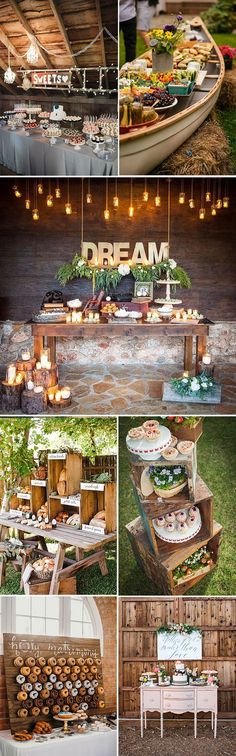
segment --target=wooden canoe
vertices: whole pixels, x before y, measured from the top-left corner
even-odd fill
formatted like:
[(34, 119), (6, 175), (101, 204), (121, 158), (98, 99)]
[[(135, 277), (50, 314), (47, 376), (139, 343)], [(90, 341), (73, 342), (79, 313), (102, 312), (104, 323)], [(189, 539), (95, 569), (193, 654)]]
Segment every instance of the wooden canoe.
[(193, 91), (189, 97), (180, 97), (173, 113), (167, 115), (155, 125), (148, 128), (144, 128), (120, 136), (120, 175), (144, 175), (150, 173), (191, 136), (204, 121), (210, 113), (217, 101), (220, 91), (224, 75), (224, 62), (220, 51), (201, 19), (197, 17), (193, 21), (199, 25), (204, 41), (212, 43), (212, 51), (207, 66), (207, 74), (201, 86)]

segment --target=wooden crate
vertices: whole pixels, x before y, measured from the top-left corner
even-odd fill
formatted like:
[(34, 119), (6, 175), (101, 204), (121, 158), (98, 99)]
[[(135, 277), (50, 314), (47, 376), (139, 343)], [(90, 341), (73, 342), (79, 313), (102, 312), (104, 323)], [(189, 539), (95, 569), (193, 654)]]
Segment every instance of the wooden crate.
[(57, 484), (59, 480), (60, 473), (65, 469), (66, 473), (66, 485), (65, 496), (69, 496), (78, 493), (80, 488), (80, 484), (82, 477), (82, 458), (81, 454), (73, 452), (68, 452), (56, 455), (52, 459), (50, 452), (48, 456), (48, 489), (49, 511), (49, 515), (50, 519), (54, 518), (59, 512), (63, 510), (63, 506), (61, 503), (61, 496), (56, 493), (57, 489)]
[(195, 426), (189, 427), (185, 426), (182, 424), (176, 423), (172, 421), (168, 422), (168, 426), (174, 436), (175, 436), (180, 440), (190, 440), (196, 443), (201, 436), (203, 432), (203, 418), (199, 416), (196, 420)]
[[(136, 481), (140, 480), (140, 467), (136, 466), (136, 472), (131, 476), (131, 480), (133, 487), (134, 495), (138, 510), (142, 518), (152, 550), (162, 558), (167, 554), (171, 554), (178, 549), (183, 549), (183, 544), (178, 545), (165, 542), (160, 539), (156, 534), (153, 525), (153, 521), (157, 516), (166, 514), (169, 512), (175, 512), (182, 508), (189, 509), (193, 504), (183, 492), (179, 495), (169, 499), (159, 502), (155, 493), (144, 499), (141, 493), (140, 488), (136, 486)], [(213, 495), (201, 478), (197, 474), (195, 493), (195, 503), (198, 507), (200, 511), (202, 520), (202, 525), (201, 529), (191, 541), (195, 543), (200, 541), (209, 539), (212, 534), (213, 510)]]
[(111, 482), (104, 484), (104, 491), (85, 490), (81, 490), (80, 513), (80, 519), (81, 525), (85, 524), (89, 524), (90, 520), (100, 511), (106, 510), (105, 511), (106, 533), (110, 533), (116, 531), (116, 486), (115, 482)]
[(34, 515), (37, 515), (38, 511), (42, 505), (46, 503), (47, 500), (48, 490), (47, 480), (43, 481), (37, 480), (35, 479), (31, 481), (31, 499), (32, 511)]
[[(174, 568), (181, 564), (189, 556), (195, 553), (198, 548), (206, 545), (211, 550), (213, 561), (212, 570), (215, 566), (217, 562), (222, 530), (222, 526), (213, 521), (213, 533), (211, 538), (202, 538), (202, 540), (197, 541), (193, 539), (185, 544), (173, 549), (164, 551), (158, 555), (151, 550), (147, 534), (140, 516), (126, 526), (127, 533), (136, 559), (141, 569), (152, 582), (156, 588), (158, 595), (181, 595), (188, 591), (192, 586), (200, 581), (209, 570), (204, 573), (190, 577), (182, 582), (180, 586), (174, 584), (173, 573)], [(166, 548), (170, 544), (165, 544)]]
[[(51, 579), (45, 580), (35, 579), (31, 578), (27, 584), (27, 589), (25, 586), (25, 593), (28, 595), (49, 595)], [(73, 595), (77, 594), (76, 577), (71, 577), (60, 581), (59, 586), (59, 594), (69, 595)]]

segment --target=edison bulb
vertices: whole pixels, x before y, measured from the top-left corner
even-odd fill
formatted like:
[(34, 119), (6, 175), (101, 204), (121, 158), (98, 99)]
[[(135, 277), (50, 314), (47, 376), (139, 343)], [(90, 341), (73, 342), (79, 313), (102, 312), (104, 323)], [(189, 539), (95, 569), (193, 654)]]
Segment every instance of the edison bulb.
[(148, 202), (148, 199), (149, 195), (148, 191), (145, 190), (143, 193), (143, 200), (144, 202)]
[(223, 197), (223, 208), (228, 208), (229, 206), (229, 198), (227, 197)]
[(114, 208), (118, 208), (119, 204), (119, 198), (118, 196), (114, 196), (113, 199), (113, 204)]
[(49, 194), (47, 197), (46, 202), (48, 207), (53, 207), (53, 195)]
[(16, 186), (14, 186), (13, 189), (14, 193), (16, 198), (20, 198), (22, 195), (22, 194), (18, 187)]
[(155, 205), (156, 207), (160, 207), (161, 203), (161, 197), (158, 195), (156, 195), (155, 198)]
[(221, 209), (222, 207), (222, 199), (220, 198), (218, 198), (216, 202), (216, 207), (217, 209)]
[(211, 192), (207, 191), (205, 196), (206, 202), (210, 202), (211, 200)]
[(130, 206), (128, 212), (129, 217), (132, 218), (134, 215), (134, 207), (132, 206)]
[(195, 202), (194, 198), (190, 198), (189, 201), (189, 206), (192, 210), (195, 206)]
[(43, 187), (42, 183), (39, 183), (38, 186), (38, 194), (41, 195), (43, 194)]
[(25, 201), (25, 207), (27, 210), (31, 210), (30, 209), (31, 204), (30, 199), (27, 198)]
[(34, 221), (38, 221), (39, 219), (39, 212), (37, 208), (34, 208), (33, 211), (32, 216)]
[(72, 213), (72, 207), (70, 202), (69, 202), (65, 204), (65, 211), (67, 215), (71, 215)]
[(184, 204), (185, 202), (185, 194), (184, 192), (180, 192), (179, 195), (179, 204)]
[(211, 208), (211, 212), (212, 216), (216, 216), (216, 209), (215, 205), (212, 205)]
[(205, 208), (200, 208), (199, 213), (199, 218), (200, 220), (204, 220), (205, 218), (205, 212), (206, 214)]
[(92, 204), (92, 195), (89, 191), (86, 196), (86, 200), (87, 204)]
[(55, 190), (55, 194), (56, 198), (61, 198), (61, 191), (60, 187), (56, 187)]
[(108, 208), (107, 207), (104, 211), (104, 218), (106, 221), (109, 220), (110, 216), (110, 212)]

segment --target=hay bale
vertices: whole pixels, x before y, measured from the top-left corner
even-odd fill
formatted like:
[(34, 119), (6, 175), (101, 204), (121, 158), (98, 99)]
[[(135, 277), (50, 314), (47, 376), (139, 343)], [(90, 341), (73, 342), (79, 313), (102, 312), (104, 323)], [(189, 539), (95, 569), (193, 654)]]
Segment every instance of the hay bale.
[(231, 70), (226, 70), (225, 74), (221, 89), (220, 96), (218, 102), (220, 108), (227, 110), (235, 110), (236, 106), (236, 66)]
[(230, 148), (224, 132), (219, 124), (214, 112), (195, 133), (176, 151), (161, 165), (161, 173), (180, 175), (226, 175), (232, 173), (232, 167), (230, 157)]

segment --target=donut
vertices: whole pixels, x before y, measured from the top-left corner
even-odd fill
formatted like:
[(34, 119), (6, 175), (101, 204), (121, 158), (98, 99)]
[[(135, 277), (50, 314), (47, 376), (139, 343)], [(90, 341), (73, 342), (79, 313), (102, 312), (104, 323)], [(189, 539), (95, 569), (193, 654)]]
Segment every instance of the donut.
[(67, 702), (70, 707), (73, 703), (74, 702), (72, 697), (70, 695), (67, 699)]
[(90, 657), (89, 656), (86, 660), (86, 664), (89, 666), (93, 666), (93, 659)]
[(181, 523), (185, 522), (187, 518), (186, 512), (183, 510), (182, 510), (178, 512), (176, 516), (177, 521)]
[(86, 674), (83, 672), (81, 672), (80, 675), (80, 680), (83, 681), (86, 679)]
[(25, 731), (21, 731), (23, 732), (18, 732), (14, 733), (14, 737), (15, 741), (20, 742), (26, 742), (32, 740), (32, 736), (29, 732)]
[(67, 675), (65, 673), (61, 673), (59, 676), (59, 680), (63, 682), (65, 682), (67, 679)]
[(52, 690), (51, 692), (51, 696), (55, 699), (59, 698), (58, 697), (58, 692), (56, 690)]
[[(37, 682), (37, 678), (38, 679), (36, 674), (32, 672), (32, 674), (31, 672), (28, 678), (30, 683), (35, 684)], [(39, 677), (40, 679), (40, 676)]]
[(35, 690), (39, 691), (38, 692), (42, 690), (42, 684), (40, 682), (36, 682), (35, 685)]
[(31, 683), (27, 682), (22, 685), (22, 690), (28, 692), (30, 692), (32, 689), (32, 687)]
[(58, 680), (55, 684), (55, 689), (57, 690), (61, 690), (63, 687), (63, 682), (59, 681)]
[(41, 671), (40, 667), (36, 665), (37, 666), (34, 666), (32, 670), (33, 674), (35, 674), (38, 678), (38, 674), (39, 675)]
[(145, 429), (145, 435), (148, 440), (156, 440), (160, 435), (160, 431), (156, 428), (152, 428), (154, 429), (148, 428), (150, 429)]
[(145, 434), (143, 427), (139, 426), (141, 427), (136, 427), (129, 430), (128, 433), (128, 437), (132, 439), (142, 439), (144, 436), (144, 432)]
[(28, 696), (27, 697), (27, 692), (23, 691), (19, 691), (17, 694), (17, 700), (21, 702), (22, 701), (26, 701)]
[(29, 710), (33, 707), (33, 701), (29, 700), (28, 699), (25, 703), (25, 707), (28, 711)]
[(99, 708), (104, 708), (105, 707), (105, 703), (104, 700), (100, 700), (99, 703)]
[(62, 706), (64, 712), (66, 712), (70, 711), (70, 708), (68, 704), (63, 704), (63, 708)]
[(74, 666), (73, 666), (71, 671), (77, 675), (80, 673), (80, 667), (76, 665)]
[(97, 672), (97, 666), (93, 665), (91, 668), (91, 672), (95, 675)]
[(166, 521), (169, 522), (175, 522), (176, 516), (175, 518), (175, 514), (174, 512), (170, 512), (166, 514)]
[(93, 682), (93, 687), (96, 688), (98, 687), (98, 680), (94, 679)]
[(99, 667), (102, 663), (102, 662), (101, 658), (97, 657), (96, 660), (97, 667), (98, 665)]
[(70, 667), (68, 666), (64, 666), (63, 669), (63, 673), (65, 673), (67, 675), (71, 674), (70, 673)]
[(91, 687), (90, 686), (90, 681), (86, 679), (84, 683), (84, 687), (87, 688)]
[(71, 673), (70, 677), (72, 682), (75, 682), (77, 679), (77, 674), (75, 673)]
[(99, 686), (98, 689), (98, 693), (99, 695), (103, 695), (104, 691), (104, 687), (103, 686)]
[[(84, 697), (84, 701), (88, 703), (89, 705), (91, 703), (91, 699), (90, 699), (89, 695), (87, 695)], [(88, 691), (87, 692), (88, 694)]]
[(67, 662), (67, 664), (71, 667), (73, 667), (75, 664), (75, 658), (73, 657), (68, 657)]
[(89, 696), (93, 696), (95, 691), (94, 687), (90, 687), (89, 689), (88, 687), (88, 692)]
[(46, 717), (49, 713), (49, 708), (48, 706), (44, 706), (42, 709), (42, 715), (43, 713)]
[(195, 517), (191, 516), (193, 517), (188, 517), (187, 520), (187, 526), (191, 528), (192, 527), (195, 525)]
[(65, 698), (69, 695), (68, 692), (67, 688), (63, 688), (61, 692), (61, 696), (64, 698)]
[(78, 696), (77, 695), (77, 691), (78, 692), (76, 688), (72, 688), (71, 692), (71, 696), (74, 697)]
[(58, 705), (54, 705), (52, 708), (52, 713), (54, 714), (58, 714), (60, 711), (60, 706)]
[(34, 700), (34, 699), (38, 698), (38, 692), (36, 690), (32, 690), (29, 694), (30, 698)]
[(35, 659), (32, 657), (28, 657), (30, 658), (27, 658), (25, 663), (30, 667), (34, 667), (35, 665)]
[(38, 663), (40, 667), (44, 667), (46, 663), (46, 659), (44, 657), (40, 657), (38, 660)]
[(47, 704), (49, 707), (49, 709), (52, 705), (53, 707), (54, 701), (55, 700), (51, 697), (47, 699)]
[(77, 689), (81, 688), (81, 682), (82, 681), (78, 680), (77, 681), (75, 684), (75, 688)]
[(81, 708), (83, 711), (87, 711), (88, 707), (88, 703), (83, 703), (81, 704)]
[(142, 427), (145, 429), (153, 429), (158, 428), (160, 422), (154, 419), (148, 419), (148, 420), (144, 422)]
[(26, 708), (22, 708), (17, 711), (17, 716), (20, 718), (26, 718), (28, 716), (28, 712)]
[(53, 689), (53, 682), (49, 682), (45, 683), (45, 688), (50, 691)]
[(17, 675), (16, 680), (16, 682), (20, 685), (22, 685), (25, 681), (25, 676), (21, 675)]
[(44, 704), (43, 700), (40, 699), (40, 697), (37, 701), (37, 706), (41, 709), (43, 708)]
[(59, 657), (57, 661), (59, 666), (64, 667), (66, 664), (66, 659), (63, 657)]
[(28, 676), (29, 675), (31, 671), (29, 666), (22, 666), (20, 670), (21, 674), (25, 676)]
[(53, 668), (57, 663), (57, 661), (55, 657), (50, 657), (48, 660), (48, 665), (52, 666)]
[(48, 665), (47, 665), (43, 667), (43, 673), (48, 676), (50, 676), (50, 675), (52, 672), (52, 667)]
[(14, 666), (19, 667), (21, 667), (24, 663), (24, 661), (22, 657), (19, 656), (14, 659)]
[(78, 710), (79, 709), (79, 705), (77, 703), (73, 703), (71, 709), (73, 713), (76, 713)]
[(77, 657), (77, 661), (76, 659), (78, 665), (81, 666), (83, 666), (84, 662), (84, 658), (83, 657), (79, 657), (78, 659)]
[(41, 692), (40, 697), (44, 700), (48, 698), (49, 698), (50, 694), (48, 690), (47, 689), (43, 689)]
[(69, 679), (69, 681), (66, 681), (65, 686), (68, 690), (72, 689), (72, 683)]
[(157, 525), (160, 529), (160, 527), (164, 527), (166, 524), (165, 517), (163, 515), (159, 515), (157, 518)]
[(34, 706), (36, 707), (33, 707), (31, 712), (32, 716), (36, 716), (35, 717), (39, 716), (40, 712), (40, 708), (38, 706)]
[(65, 699), (61, 697), (60, 696), (57, 700), (58, 704), (60, 707), (61, 709), (64, 703), (65, 703)]
[(82, 668), (82, 670), (86, 675), (89, 671), (89, 669), (87, 665), (84, 665)]
[(51, 683), (55, 683), (57, 679), (57, 678), (56, 674), (51, 674), (49, 679)]
[(83, 687), (81, 687), (80, 690), (80, 696), (84, 696), (86, 693), (86, 689)]
[(61, 666), (56, 665), (53, 669), (53, 673), (58, 676), (59, 675), (61, 674), (62, 670)]
[(38, 678), (41, 683), (43, 684), (47, 682), (47, 675), (46, 675), (43, 673), (42, 672), (39, 676), (39, 678)]

